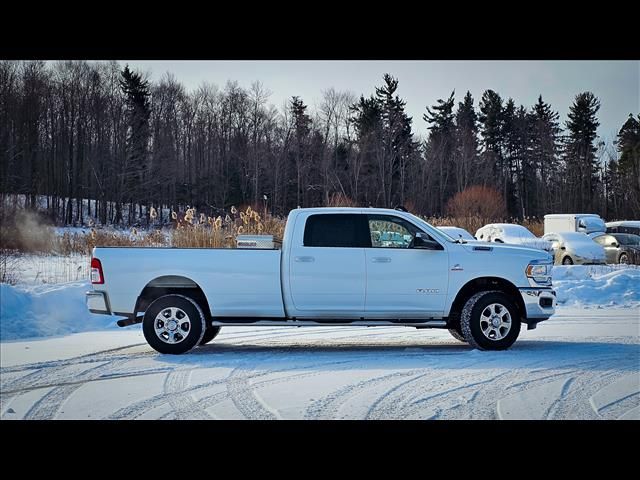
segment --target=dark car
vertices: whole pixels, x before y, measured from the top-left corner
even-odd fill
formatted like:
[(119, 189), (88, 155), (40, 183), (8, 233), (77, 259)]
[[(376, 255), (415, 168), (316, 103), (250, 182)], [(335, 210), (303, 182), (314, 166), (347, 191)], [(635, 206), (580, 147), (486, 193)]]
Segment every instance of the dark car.
[(619, 221), (615, 222), (610, 222), (606, 223), (606, 233), (614, 234), (615, 233), (626, 233), (631, 234), (640, 235), (640, 221)]
[(605, 250), (606, 259), (607, 263), (622, 264), (640, 264), (640, 236), (628, 233), (600, 233), (602, 234), (592, 236), (593, 240), (603, 246)]

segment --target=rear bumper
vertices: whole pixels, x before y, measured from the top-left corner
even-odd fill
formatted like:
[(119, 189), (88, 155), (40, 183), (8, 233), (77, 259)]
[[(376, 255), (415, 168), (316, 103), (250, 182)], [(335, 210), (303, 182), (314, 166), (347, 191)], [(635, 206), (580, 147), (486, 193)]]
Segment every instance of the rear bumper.
[(103, 291), (98, 291), (94, 290), (85, 292), (86, 302), (87, 306), (90, 312), (96, 314), (111, 315), (115, 317), (126, 317), (123, 319), (117, 320), (117, 325), (123, 327), (134, 324), (141, 323), (141, 317), (136, 317), (134, 314), (117, 312), (113, 312), (111, 308), (107, 293)]
[(87, 307), (91, 313), (100, 314), (106, 314), (111, 315), (112, 313), (106, 292), (94, 290), (92, 290), (85, 293)]
[(547, 319), (555, 313), (556, 301), (556, 292), (551, 288), (519, 288), (526, 310), (526, 319), (524, 320), (528, 325), (528, 329), (534, 329), (538, 323)]

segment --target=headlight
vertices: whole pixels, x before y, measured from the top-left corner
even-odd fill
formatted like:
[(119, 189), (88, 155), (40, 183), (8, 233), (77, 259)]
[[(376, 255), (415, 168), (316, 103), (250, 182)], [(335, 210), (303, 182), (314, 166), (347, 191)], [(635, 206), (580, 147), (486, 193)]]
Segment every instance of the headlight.
[[(532, 260), (527, 266), (525, 270), (526, 275), (530, 280), (531, 285), (537, 284), (542, 285), (551, 285), (551, 276), (552, 264), (550, 260)], [(532, 280), (535, 283), (531, 283)]]
[(526, 269), (526, 273), (528, 277), (537, 277), (548, 276), (550, 273), (550, 265), (535, 265), (529, 264)]

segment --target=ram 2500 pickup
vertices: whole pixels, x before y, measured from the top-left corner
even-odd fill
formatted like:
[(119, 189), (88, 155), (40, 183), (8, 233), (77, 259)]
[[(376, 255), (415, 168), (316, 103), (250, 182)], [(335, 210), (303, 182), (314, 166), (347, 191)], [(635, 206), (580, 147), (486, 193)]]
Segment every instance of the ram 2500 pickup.
[(121, 326), (142, 323), (143, 333), (150, 346), (161, 353), (180, 354), (211, 341), (223, 326), (403, 325), (419, 328), (447, 328), (456, 339), (482, 350), (501, 350), (509, 348), (516, 341), (523, 322), (531, 329), (554, 313), (556, 302), (551, 282), (552, 257), (545, 251), (503, 244), (490, 244), (455, 239), (410, 213), (398, 210), (371, 208), (305, 208), (290, 211), (280, 248), (199, 249), (193, 248), (96, 247), (92, 252), (91, 267), (92, 290), (87, 292), (87, 304), (91, 312), (126, 317), (117, 323)]

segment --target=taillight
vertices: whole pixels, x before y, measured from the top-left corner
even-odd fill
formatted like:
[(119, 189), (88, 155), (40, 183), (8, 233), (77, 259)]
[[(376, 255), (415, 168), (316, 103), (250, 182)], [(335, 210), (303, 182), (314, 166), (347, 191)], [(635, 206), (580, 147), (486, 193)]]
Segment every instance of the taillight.
[(104, 284), (104, 277), (102, 268), (100, 260), (96, 258), (91, 258), (91, 284)]

